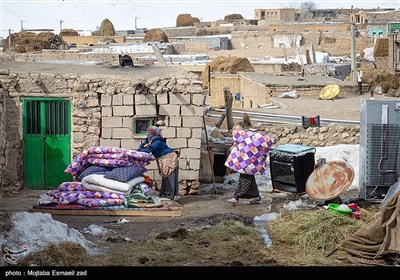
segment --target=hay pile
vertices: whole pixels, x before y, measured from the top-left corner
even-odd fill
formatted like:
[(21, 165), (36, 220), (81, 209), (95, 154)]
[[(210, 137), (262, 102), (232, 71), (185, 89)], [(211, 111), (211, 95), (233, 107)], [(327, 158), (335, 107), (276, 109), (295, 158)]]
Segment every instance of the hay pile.
[(233, 13), (234, 14), (229, 14), (224, 17), (224, 20), (228, 21), (229, 20), (234, 20), (243, 19), (243, 16), (239, 14)]
[(176, 23), (176, 27), (193, 26), (194, 24), (193, 18), (192, 18), (191, 14), (180, 14), (177, 16)]
[(192, 17), (192, 20), (194, 24), (199, 23), (200, 23), (200, 19), (197, 17)]
[(100, 27), (100, 36), (114, 36), (115, 34), (115, 30), (113, 25), (110, 20), (106, 18), (106, 19), (103, 20)]
[(283, 217), (270, 221), (267, 225), (269, 234), (272, 240), (272, 254), (279, 264), (284, 265), (341, 265), (340, 261), (332, 257), (327, 259), (325, 255), (348, 236), (360, 228), (373, 214), (363, 209), (360, 213), (362, 220), (358, 220), (349, 217), (331, 213), (324, 209), (314, 211), (303, 211), (295, 212), (289, 216)]
[[(20, 53), (25, 53), (29, 52), (40, 51), (43, 49), (68, 49), (68, 44), (64, 41), (60, 35), (57, 35), (51, 32), (42, 32), (38, 34), (31, 32), (27, 32), (23, 32), (15, 33), (11, 34), (11, 48), (13, 52)], [(3, 51), (8, 53), (9, 49), (9, 42), (8, 37), (4, 43)]]
[(389, 51), (388, 42), (388, 38), (377, 38), (376, 43), (374, 49), (374, 57), (388, 57)]
[(56, 266), (91, 265), (87, 260), (91, 260), (91, 257), (84, 248), (77, 244), (65, 242), (65, 243), (56, 244), (52, 244), (42, 250), (28, 255), (23, 261), (20, 265), (27, 266), (33, 265), (46, 266)]
[(232, 56), (226, 57), (228, 56), (219, 56), (214, 59), (210, 62), (207, 65), (202, 73), (201, 78), (204, 88), (208, 88), (208, 69), (209, 67), (211, 72), (222, 72), (227, 73), (234, 74), (238, 72), (254, 72), (254, 69), (247, 58), (238, 57)]
[(324, 39), (324, 43), (328, 44), (332, 44), (336, 43), (336, 38), (334, 37), (325, 37)]
[(143, 42), (168, 42), (168, 38), (164, 31), (163, 31), (160, 29), (152, 29), (148, 31), (147, 31), (143, 40)]
[(73, 29), (62, 29), (60, 32), (60, 36), (78, 36), (78, 31), (77, 31)]
[(382, 88), (384, 93), (386, 93), (390, 91), (394, 91), (399, 88), (400, 84), (398, 78), (393, 74), (384, 70), (376, 69), (363, 69), (363, 83), (367, 83), (371, 86), (371, 90), (374, 90), (379, 84)]

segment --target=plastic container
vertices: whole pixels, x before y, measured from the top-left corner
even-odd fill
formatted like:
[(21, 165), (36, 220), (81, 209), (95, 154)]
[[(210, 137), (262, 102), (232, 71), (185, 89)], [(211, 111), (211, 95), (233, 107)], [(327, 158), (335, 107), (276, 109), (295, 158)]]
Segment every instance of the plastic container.
[(338, 214), (342, 215), (347, 216), (349, 216), (351, 212), (352, 214), (352, 209), (350, 208), (345, 204), (328, 203), (328, 211), (332, 213)]

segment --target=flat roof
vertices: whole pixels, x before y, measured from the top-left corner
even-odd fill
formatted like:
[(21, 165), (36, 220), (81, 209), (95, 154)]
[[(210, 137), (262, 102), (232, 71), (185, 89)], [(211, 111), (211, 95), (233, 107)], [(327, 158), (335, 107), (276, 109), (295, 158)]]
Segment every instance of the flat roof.
[(276, 86), (292, 86), (296, 87), (303, 86), (324, 86), (330, 84), (336, 84), (340, 86), (354, 86), (355, 82), (344, 81), (330, 77), (313, 75), (305, 75), (301, 80), (301, 75), (291, 76), (282, 76), (268, 75), (260, 73), (248, 72), (242, 72), (240, 74), (265, 85), (271, 86), (275, 85)]

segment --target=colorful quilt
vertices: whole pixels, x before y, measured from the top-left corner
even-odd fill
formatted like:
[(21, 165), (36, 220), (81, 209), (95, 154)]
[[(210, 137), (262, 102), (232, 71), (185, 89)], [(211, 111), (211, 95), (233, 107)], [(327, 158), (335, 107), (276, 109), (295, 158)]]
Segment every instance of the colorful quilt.
[(234, 130), (232, 135), (234, 142), (230, 153), (225, 163), (226, 166), (234, 171), (245, 174), (252, 175), (261, 175), (265, 174), (265, 165), (268, 153), (273, 143), (273, 138), (263, 133), (250, 131), (238, 130)]
[(108, 192), (88, 191), (83, 189), (80, 182), (65, 182), (60, 185), (57, 189), (47, 191), (47, 194), (57, 199), (58, 203), (62, 205), (79, 204), (88, 207), (113, 206), (120, 205), (124, 204), (124, 195), (118, 193)]
[(70, 165), (66, 168), (65, 172), (77, 178), (83, 170), (92, 165), (111, 167), (134, 166), (144, 166), (149, 164), (154, 158), (151, 153), (141, 152), (136, 150), (132, 150), (114, 147), (98, 146), (94, 146), (85, 149), (78, 155), (74, 158)]

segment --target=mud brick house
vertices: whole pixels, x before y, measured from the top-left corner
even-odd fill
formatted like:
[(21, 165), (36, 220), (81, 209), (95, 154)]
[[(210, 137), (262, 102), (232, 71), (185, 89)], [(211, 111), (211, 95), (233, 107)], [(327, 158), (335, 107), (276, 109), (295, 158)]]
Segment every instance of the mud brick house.
[[(24, 187), (36, 189), (54, 189), (62, 182), (73, 180), (64, 171), (74, 157), (84, 149), (91, 146), (107, 146), (136, 149), (146, 136), (146, 130), (148, 126), (161, 119), (166, 121), (161, 133), (167, 138), (167, 144), (179, 152), (179, 181), (194, 183), (199, 179), (201, 139), (205, 98), (206, 94), (197, 76), (175, 67), (142, 67), (92, 66), (39, 63), (16, 63), (5, 66), (8, 71), (1, 71), (0, 81), (0, 182), (3, 191), (13, 191)], [(155, 161), (148, 165), (147, 175), (156, 180), (160, 179)]]

